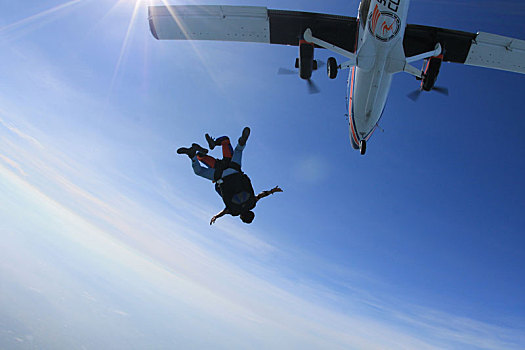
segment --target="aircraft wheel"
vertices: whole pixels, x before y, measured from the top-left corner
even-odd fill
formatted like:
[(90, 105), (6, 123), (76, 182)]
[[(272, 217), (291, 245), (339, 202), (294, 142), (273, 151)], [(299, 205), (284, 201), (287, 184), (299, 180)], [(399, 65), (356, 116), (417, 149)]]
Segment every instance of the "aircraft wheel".
[(337, 76), (338, 72), (338, 68), (336, 59), (334, 57), (330, 57), (327, 62), (327, 73), (330, 79), (335, 79)]
[(296, 58), (295, 63), (295, 68), (299, 68), (299, 58)]
[(366, 142), (365, 140), (361, 140), (360, 143), (360, 153), (361, 155), (365, 155), (366, 151)]

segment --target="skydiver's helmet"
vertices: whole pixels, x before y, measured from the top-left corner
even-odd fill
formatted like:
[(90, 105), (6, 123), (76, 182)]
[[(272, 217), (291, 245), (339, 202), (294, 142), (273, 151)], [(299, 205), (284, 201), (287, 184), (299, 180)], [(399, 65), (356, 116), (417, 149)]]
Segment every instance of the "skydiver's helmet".
[(249, 224), (253, 221), (255, 216), (254, 212), (250, 210), (251, 211), (246, 211), (240, 214), (240, 218), (244, 223)]

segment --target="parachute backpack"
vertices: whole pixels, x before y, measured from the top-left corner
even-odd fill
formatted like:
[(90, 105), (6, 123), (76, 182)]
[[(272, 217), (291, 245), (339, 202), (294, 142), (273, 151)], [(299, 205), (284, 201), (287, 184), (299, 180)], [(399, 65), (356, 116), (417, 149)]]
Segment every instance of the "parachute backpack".
[[(250, 180), (248, 176), (242, 172), (239, 164), (229, 161), (218, 169), (216, 169), (215, 175), (217, 192), (220, 194), (227, 209), (232, 216), (237, 216), (254, 208), (256, 203), (256, 197)], [(229, 168), (239, 171), (235, 173), (222, 178), (221, 179), (223, 171)]]

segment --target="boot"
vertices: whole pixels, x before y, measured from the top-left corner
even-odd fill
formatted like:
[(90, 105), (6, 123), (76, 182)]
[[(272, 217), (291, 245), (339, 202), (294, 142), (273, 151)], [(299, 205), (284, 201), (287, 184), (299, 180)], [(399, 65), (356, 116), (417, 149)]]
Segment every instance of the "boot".
[(208, 147), (209, 145), (210, 150), (212, 150), (217, 146), (216, 142), (209, 134), (205, 134), (206, 141), (208, 142)]
[(184, 147), (178, 148), (176, 152), (179, 154), (184, 154), (188, 155), (189, 158), (192, 159), (194, 158), (196, 154), (196, 150), (192, 147), (188, 148)]
[(241, 137), (238, 140), (239, 145), (244, 146), (245, 146), (248, 138), (250, 134), (250, 129), (249, 127), (245, 127), (243, 130)]
[(206, 155), (208, 152), (209, 151), (205, 148), (196, 143), (193, 143), (192, 146), (193, 149), (195, 149), (195, 151), (201, 154)]
[(194, 142), (190, 148), (182, 147), (177, 150), (178, 155), (179, 154), (185, 154), (189, 156), (189, 158), (194, 158), (198, 151), (199, 154), (206, 155), (208, 152), (208, 150), (201, 146), (195, 143)]

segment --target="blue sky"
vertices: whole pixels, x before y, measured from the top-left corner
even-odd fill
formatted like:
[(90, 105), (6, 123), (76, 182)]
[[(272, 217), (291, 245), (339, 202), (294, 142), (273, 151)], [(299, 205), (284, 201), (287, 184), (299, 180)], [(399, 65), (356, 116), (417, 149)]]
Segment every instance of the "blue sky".
[[(59, 348), (309, 349), (513, 349), (525, 348), (524, 199), (525, 140), (522, 107), (525, 77), (515, 74), (446, 63), (437, 84), (449, 87), (451, 96), (423, 95), (416, 105), (405, 96), (419, 85), (410, 75), (396, 75), (381, 127), (371, 140), (365, 158), (351, 149), (345, 113), (345, 75), (332, 82), (321, 71), (313, 76), (322, 93), (310, 96), (299, 77), (276, 75), (279, 67), (292, 67), (298, 48), (257, 44), (156, 41), (149, 32), (145, 2), (104, 0), (54, 1), (0, 1), (0, 242), (0, 349)], [(175, 154), (176, 147), (204, 141), (204, 132), (236, 138), (246, 124), (253, 128), (243, 164), (257, 191), (279, 185), (286, 191), (260, 202), (252, 226), (226, 216), (210, 228), (209, 219), (223, 207), (211, 184), (193, 174), (188, 159)], [(412, 1), (408, 22), (475, 32), (479, 30), (524, 39), (525, 6), (519, 1), (420, 1)], [(301, 2), (297, 1), (206, 1), (210, 4), (264, 5), (270, 8), (313, 11), (356, 16), (358, 1)], [(325, 59), (331, 54), (317, 50), (317, 58)]]

